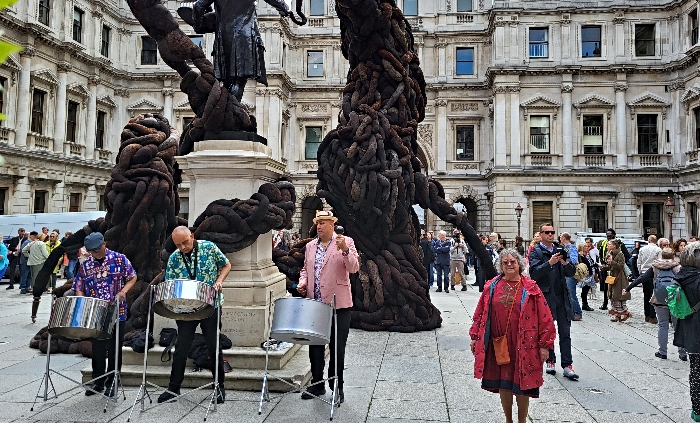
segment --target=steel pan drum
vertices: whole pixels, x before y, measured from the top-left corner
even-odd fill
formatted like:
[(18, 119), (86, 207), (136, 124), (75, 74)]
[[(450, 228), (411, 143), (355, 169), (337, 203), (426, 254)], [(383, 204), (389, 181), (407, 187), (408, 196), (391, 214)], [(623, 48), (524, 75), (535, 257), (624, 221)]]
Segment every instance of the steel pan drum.
[(164, 317), (179, 320), (200, 320), (211, 316), (215, 310), (214, 306), (217, 293), (211, 285), (194, 280), (176, 279), (178, 280), (167, 280), (155, 286), (155, 291), (153, 301), (153, 311), (158, 314)]
[(312, 299), (287, 297), (276, 300), (274, 304), (274, 314), (270, 333), (270, 337), (280, 341), (306, 345), (324, 345), (330, 342), (333, 309), (330, 305)]
[(75, 296), (57, 297), (51, 313), (48, 327), (48, 331), (53, 335), (74, 340), (97, 339), (109, 339), (113, 330), (113, 324), (117, 316), (118, 308), (116, 303), (96, 298)]

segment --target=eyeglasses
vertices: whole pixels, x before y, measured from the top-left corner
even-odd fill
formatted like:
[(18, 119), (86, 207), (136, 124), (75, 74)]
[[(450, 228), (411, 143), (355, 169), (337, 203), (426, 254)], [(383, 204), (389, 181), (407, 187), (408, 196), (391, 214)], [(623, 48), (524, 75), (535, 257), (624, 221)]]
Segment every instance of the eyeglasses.
[(557, 232), (555, 231), (542, 231), (541, 233), (549, 235), (553, 235)]
[(516, 260), (511, 260), (513, 261), (502, 261), (502, 264), (507, 266), (512, 265), (514, 265), (518, 263)]

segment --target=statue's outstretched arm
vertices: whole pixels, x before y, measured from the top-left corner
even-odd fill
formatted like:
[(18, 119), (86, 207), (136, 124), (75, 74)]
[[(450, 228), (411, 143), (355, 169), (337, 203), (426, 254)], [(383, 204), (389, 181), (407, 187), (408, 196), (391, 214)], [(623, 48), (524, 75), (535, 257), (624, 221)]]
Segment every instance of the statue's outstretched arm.
[(201, 28), (204, 15), (214, 2), (216, 0), (197, 0), (193, 6), (193, 17), (195, 24), (195, 28)]
[(269, 4), (275, 8), (279, 11), (280, 15), (284, 16), (288, 16), (290, 12), (288, 7), (286, 3), (282, 0), (265, 0), (265, 2)]

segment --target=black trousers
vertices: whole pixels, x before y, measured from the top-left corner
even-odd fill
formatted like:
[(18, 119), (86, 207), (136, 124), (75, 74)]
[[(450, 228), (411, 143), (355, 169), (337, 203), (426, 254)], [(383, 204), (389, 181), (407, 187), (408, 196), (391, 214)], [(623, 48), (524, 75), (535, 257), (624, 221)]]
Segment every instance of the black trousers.
[[(115, 337), (113, 333), (113, 336), (106, 340), (92, 340), (92, 379), (103, 376), (107, 372), (115, 371)], [(125, 322), (120, 320), (119, 323), (119, 337), (118, 341), (119, 345), (118, 353), (119, 363), (119, 370), (121, 370), (122, 364), (122, 352)], [(99, 386), (111, 385), (114, 375), (110, 375), (105, 378), (94, 382)]]
[(656, 311), (654, 306), (649, 302), (653, 294), (654, 284), (653, 280), (643, 283), (644, 307), (645, 317), (652, 318), (656, 318)]
[(19, 266), (19, 257), (12, 256), (9, 262), (8, 268), (5, 275), (9, 280), (10, 282), (10, 286), (13, 286), (15, 282), (15, 276), (20, 277), (19, 272), (16, 271), (18, 266)]
[[(205, 319), (193, 321), (188, 321), (176, 320), (178, 331), (178, 336), (175, 347), (175, 352), (173, 358), (172, 370), (168, 389), (174, 392), (178, 392), (184, 379), (184, 374), (186, 366), (187, 355), (192, 344), (197, 326), (201, 326), (202, 332), (204, 336), (208, 351), (212, 354), (216, 351), (217, 333), (217, 313), (221, 312), (221, 308), (217, 308), (215, 313)], [(221, 388), (224, 388), (225, 373), (223, 367), (223, 356), (220, 349), (219, 355), (218, 372), (218, 381)]]
[(608, 304), (608, 297), (607, 293), (608, 289), (608, 284), (604, 282), (607, 276), (608, 276), (608, 272), (606, 271), (601, 271), (600, 274), (600, 282), (601, 290), (603, 293), (603, 304), (602, 306), (607, 308)]
[[(344, 381), (343, 375), (345, 352), (348, 337), (349, 333), (351, 316), (349, 308), (337, 310), (338, 336), (338, 340), (337, 345), (338, 349), (337, 353), (338, 361), (337, 365), (338, 373), (338, 388), (342, 390)], [(309, 345), (309, 353), (312, 375), (312, 383), (318, 382), (323, 379), (323, 372), (325, 365), (325, 345)], [(328, 373), (329, 378), (335, 376), (335, 323), (334, 321), (331, 329), (330, 350), (330, 359)], [(332, 387), (332, 382), (328, 382)]]

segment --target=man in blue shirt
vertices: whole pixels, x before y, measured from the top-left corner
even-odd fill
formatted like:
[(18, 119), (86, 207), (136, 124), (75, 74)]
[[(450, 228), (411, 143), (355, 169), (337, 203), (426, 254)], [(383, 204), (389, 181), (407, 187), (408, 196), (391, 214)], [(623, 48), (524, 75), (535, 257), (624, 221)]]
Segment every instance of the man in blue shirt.
[[(221, 292), (223, 282), (229, 273), (231, 265), (228, 259), (213, 242), (194, 239), (194, 235), (186, 226), (179, 226), (172, 232), (172, 239), (178, 250), (171, 254), (166, 267), (165, 280), (182, 279), (196, 280), (212, 286), (217, 292)], [(187, 354), (191, 346), (197, 326), (201, 326), (208, 350), (212, 355), (216, 350), (217, 322), (223, 302), (223, 295), (219, 294), (216, 301), (216, 312), (207, 318), (192, 321), (176, 320), (178, 333), (168, 389), (159, 396), (158, 403), (174, 400), (180, 393), (180, 388), (183, 381), (187, 358)], [(219, 389), (216, 403), (221, 404), (225, 399), (223, 357), (220, 352), (218, 367), (218, 379)]]
[[(582, 321), (582, 310), (577, 295), (577, 280), (573, 277), (566, 276), (565, 278), (570, 297), (572, 308), (574, 314), (573, 321)], [(575, 245), (571, 243), (571, 235), (566, 232), (561, 233), (559, 238), (562, 246), (567, 253), (569, 258), (569, 262), (575, 267), (578, 263), (578, 250)]]

